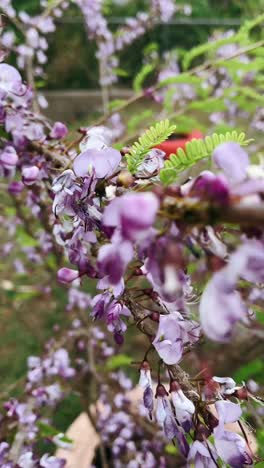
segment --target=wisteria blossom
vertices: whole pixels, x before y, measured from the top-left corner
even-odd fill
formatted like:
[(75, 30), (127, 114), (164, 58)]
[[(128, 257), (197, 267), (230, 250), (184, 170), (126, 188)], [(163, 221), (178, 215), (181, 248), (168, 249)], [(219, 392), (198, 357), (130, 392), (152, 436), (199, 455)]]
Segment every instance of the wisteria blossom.
[[(263, 240), (264, 208), (264, 175), (260, 141), (252, 142), (252, 129), (261, 129), (259, 62), (259, 42), (251, 42), (251, 28), (257, 36), (262, 19), (249, 21), (237, 34), (229, 31), (197, 49), (165, 53), (160, 63), (158, 46), (152, 44), (144, 53), (143, 67), (135, 79), (135, 92), (128, 101), (111, 102), (110, 88), (122, 72), (119, 61), (126, 48), (157, 25), (169, 23), (178, 12), (189, 16), (192, 7), (169, 0), (153, 0), (133, 17), (127, 17), (121, 27), (108, 25), (109, 7), (101, 0), (76, 0), (76, 7), (82, 12), (89, 41), (94, 41), (104, 113), (93, 124), (91, 114), (79, 129), (46, 116), (46, 99), (38, 91), (46, 78), (45, 67), (49, 56), (47, 35), (54, 33), (70, 2), (42, 2), (35, 17), (4, 0), (1, 9), (18, 35), (8, 29), (3, 31), (0, 71), (0, 171), (4, 210), (0, 217), (3, 236), (2, 257), (13, 266), (3, 271), (0, 284), (6, 304), (12, 299), (17, 316), (38, 305), (52, 332), (39, 354), (28, 355), (26, 375), (10, 391), (2, 393), (0, 463), (3, 468), (62, 468), (68, 464), (53, 448), (73, 448), (77, 442), (57, 428), (54, 413), (74, 398), (80, 411), (90, 419), (99, 444), (91, 464), (121, 468), (185, 466), (198, 468), (228, 466), (242, 468), (260, 461), (250, 437), (247, 422), (258, 427), (263, 418), (262, 384), (248, 376), (252, 367), (244, 369), (242, 355), (260, 347), (263, 334), (264, 245)], [(204, 111), (210, 124), (199, 140), (186, 135), (176, 149), (175, 134), (182, 127), (205, 126)], [(160, 149), (166, 139), (175, 146), (171, 156)], [(238, 130), (246, 120), (249, 128), (249, 139)], [(214, 125), (223, 122), (229, 128), (223, 133), (216, 131)], [(230, 368), (222, 367), (230, 353)], [(256, 368), (262, 365), (257, 355)], [(9, 64), (9, 54), (16, 66)]]

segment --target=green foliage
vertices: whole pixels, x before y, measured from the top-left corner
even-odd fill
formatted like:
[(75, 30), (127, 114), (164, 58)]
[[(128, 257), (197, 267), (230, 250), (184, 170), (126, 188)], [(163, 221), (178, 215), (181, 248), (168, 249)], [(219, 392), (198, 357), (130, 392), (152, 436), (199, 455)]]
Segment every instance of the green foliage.
[[(259, 457), (264, 458), (264, 431), (263, 429), (259, 429), (257, 432), (257, 439), (259, 450), (259, 454), (258, 452)], [(264, 468), (264, 461), (261, 462), (256, 464), (257, 467), (260, 468)]]
[(124, 99), (116, 99), (112, 100), (109, 104), (109, 112), (113, 112), (121, 106), (126, 102)]
[(170, 125), (169, 119), (167, 119), (157, 123), (149, 129), (140, 137), (138, 141), (133, 144), (128, 155), (126, 156), (128, 169), (132, 174), (135, 174), (138, 168), (142, 163), (144, 159), (147, 154), (152, 148), (166, 140), (176, 129), (176, 125)]
[(146, 122), (147, 119), (151, 119), (153, 115), (153, 111), (150, 109), (146, 109), (142, 111), (141, 111), (138, 113), (136, 113), (128, 120), (127, 125), (128, 131), (131, 132), (135, 131), (139, 126), (142, 122)]
[(60, 441), (68, 444), (72, 444), (73, 441), (59, 430), (49, 424), (47, 424), (41, 421), (40, 420), (37, 424), (39, 429), (39, 435), (42, 437), (47, 438), (51, 438), (53, 439), (56, 435)]
[(257, 379), (258, 382), (263, 382), (263, 376), (264, 364), (262, 360), (263, 359), (258, 358), (253, 361), (249, 362), (236, 371), (234, 378), (236, 382), (240, 382), (248, 380), (250, 378)]
[(123, 354), (119, 354), (111, 357), (107, 360), (106, 366), (107, 370), (111, 370), (112, 371), (117, 369), (121, 367), (126, 367), (131, 365), (131, 357), (127, 355)]
[(208, 136), (204, 139), (194, 139), (186, 143), (185, 149), (179, 148), (175, 154), (171, 154), (169, 160), (166, 161), (163, 169), (161, 170), (160, 175), (161, 182), (166, 185), (173, 183), (177, 179), (178, 174), (190, 168), (199, 161), (207, 157), (209, 157), (214, 150), (219, 144), (230, 141), (238, 143), (243, 146), (249, 144), (250, 140), (245, 140), (245, 133), (238, 133), (236, 130), (225, 134), (218, 134), (214, 133), (212, 136)]
[(172, 444), (167, 444), (165, 447), (165, 451), (168, 455), (172, 455), (174, 456), (178, 454), (179, 452), (176, 446), (171, 443)]
[(201, 84), (203, 80), (200, 77), (191, 75), (187, 72), (183, 73), (179, 73), (181, 74), (173, 76), (160, 81), (158, 84), (157, 88), (161, 88), (172, 84), (184, 84), (197, 85)]
[(23, 247), (35, 247), (39, 245), (39, 242), (27, 233), (25, 231), (21, 226), (16, 227), (17, 237), (19, 244)]
[(155, 64), (151, 63), (146, 63), (142, 68), (137, 74), (134, 79), (133, 84), (133, 88), (135, 92), (139, 92), (142, 90), (144, 82), (149, 75), (155, 70)]
[(248, 45), (249, 41), (249, 34), (252, 29), (264, 22), (264, 13), (255, 19), (250, 21), (246, 21), (241, 27), (236, 34), (232, 36), (205, 43), (194, 47), (184, 56), (183, 62), (183, 66), (184, 70), (188, 69), (193, 60), (202, 55), (207, 54), (213, 52), (223, 45), (238, 43), (242, 46)]

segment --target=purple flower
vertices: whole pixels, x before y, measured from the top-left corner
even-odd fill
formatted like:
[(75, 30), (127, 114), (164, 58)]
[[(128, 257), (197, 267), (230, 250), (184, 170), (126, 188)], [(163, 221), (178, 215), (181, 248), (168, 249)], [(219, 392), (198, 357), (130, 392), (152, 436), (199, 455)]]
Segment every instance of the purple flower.
[(0, 463), (3, 464), (4, 460), (8, 453), (9, 449), (9, 444), (5, 442), (0, 442)]
[(93, 309), (91, 314), (94, 319), (100, 319), (104, 317), (106, 313), (107, 307), (111, 299), (111, 295), (108, 291), (101, 294), (99, 294), (94, 297), (92, 301), (92, 305)]
[(94, 126), (96, 127), (88, 128), (86, 136), (82, 140), (80, 143), (80, 149), (82, 153), (87, 150), (89, 149), (93, 149), (100, 150), (105, 149), (111, 144), (112, 138), (112, 132), (109, 128), (102, 126)]
[(215, 445), (217, 452), (219, 456), (222, 460), (233, 468), (243, 468), (247, 465), (252, 465), (253, 461), (248, 448), (245, 440), (239, 435), (233, 432), (225, 431), (220, 439), (215, 438)]
[(79, 272), (76, 270), (71, 269), (64, 267), (60, 269), (57, 274), (58, 281), (64, 284), (68, 284), (75, 280), (79, 277)]
[(188, 194), (191, 196), (198, 197), (201, 199), (210, 200), (219, 203), (223, 204), (227, 204), (229, 200), (229, 189), (228, 184), (225, 178), (221, 175), (216, 175), (209, 171), (204, 171), (199, 175), (191, 185), (190, 190)]
[[(18, 157), (15, 149), (11, 146), (7, 146), (1, 151), (0, 156), (0, 165), (1, 165), (6, 169), (11, 169), (16, 166), (16, 165), (18, 161)], [(1, 67), (1, 63), (0, 65)]]
[(225, 269), (227, 275), (231, 282), (236, 282), (240, 277), (250, 282), (257, 283), (264, 283), (264, 246), (263, 242), (254, 240), (250, 240), (241, 245), (230, 257), (229, 263)]
[(31, 166), (29, 167), (24, 167), (22, 170), (22, 180), (25, 185), (30, 185), (34, 184), (37, 180), (40, 172), (38, 167), (36, 166)]
[(22, 182), (18, 181), (13, 181), (9, 184), (8, 188), (8, 192), (12, 195), (18, 195), (22, 192), (24, 188), (24, 184)]
[(227, 281), (225, 268), (214, 274), (212, 278), (206, 286), (201, 299), (199, 309), (202, 328), (205, 334), (214, 341), (225, 342), (229, 340), (231, 336), (233, 328), (236, 322), (245, 320), (247, 316), (247, 309), (243, 303), (241, 296), (238, 292), (234, 290), (234, 285)]
[(237, 281), (240, 277), (252, 282), (262, 283), (264, 279), (264, 262), (263, 243), (254, 240), (246, 242), (238, 248), (236, 252), (231, 255), (228, 264), (214, 275), (207, 285), (203, 293), (200, 304), (200, 315), (202, 327), (206, 335), (213, 340), (223, 342), (227, 341), (231, 336), (234, 325), (239, 321), (247, 321), (248, 311), (239, 293), (235, 289)]
[(105, 209), (103, 217), (103, 223), (105, 227), (119, 228), (124, 239), (135, 241), (140, 240), (146, 236), (154, 222), (159, 205), (158, 198), (153, 193), (147, 192), (137, 194), (133, 193), (129, 193), (113, 200)]
[(139, 385), (144, 389), (145, 389), (149, 386), (152, 387), (151, 372), (149, 363), (145, 360), (146, 361), (143, 361), (140, 368), (140, 372)]
[(0, 90), (3, 90), (4, 92), (18, 94), (22, 94), (24, 89), (21, 76), (20, 74), (14, 67), (4, 63), (0, 63)]
[(61, 139), (65, 137), (67, 135), (68, 131), (66, 125), (60, 122), (55, 122), (50, 132), (50, 137), (54, 139)]
[(210, 448), (210, 452), (206, 443), (195, 440), (191, 446), (188, 457), (188, 465), (187, 463), (188, 468), (192, 467), (194, 462), (195, 468), (215, 468), (216, 464), (217, 456), (214, 449), (210, 443), (208, 442)]
[(55, 195), (52, 209), (56, 216), (62, 213), (71, 216), (75, 216), (74, 203), (74, 196), (81, 197), (82, 192), (82, 188), (76, 183), (76, 177), (73, 172), (73, 171), (69, 169), (64, 171), (63, 173), (53, 180), (52, 189)]
[(115, 285), (119, 283), (126, 270), (128, 263), (132, 260), (133, 256), (133, 247), (129, 241), (124, 241), (119, 244), (118, 243), (112, 244), (108, 244), (104, 245), (99, 249), (98, 256), (98, 264), (100, 275), (103, 277), (107, 276), (110, 284)]
[(198, 325), (192, 321), (183, 320), (181, 314), (175, 312), (165, 315), (160, 315), (159, 323), (159, 327), (155, 338), (153, 344), (159, 355), (166, 364), (172, 365), (177, 363), (182, 359), (183, 348), (184, 344), (195, 342), (199, 336), (199, 328), (197, 333), (192, 333)]
[(121, 319), (121, 315), (129, 317), (131, 314), (130, 310), (125, 306), (116, 301), (112, 301), (107, 307), (106, 314), (106, 318), (107, 326), (108, 330), (114, 334), (115, 341), (119, 344), (123, 344), (123, 335), (127, 328), (125, 322)]
[(223, 401), (217, 401), (215, 404), (216, 410), (218, 415), (218, 419), (219, 421), (218, 425), (214, 430), (214, 434), (215, 438), (221, 438), (225, 431), (225, 424), (232, 423), (238, 421), (242, 414), (242, 411), (240, 405), (229, 401), (221, 400)]
[(60, 348), (53, 354), (51, 366), (47, 369), (48, 374), (51, 375), (59, 375), (64, 378), (70, 378), (74, 376), (75, 374), (75, 370), (71, 367), (70, 366), (70, 360), (69, 355), (67, 350), (63, 348)]
[(149, 416), (152, 420), (152, 414), (154, 407), (154, 397), (152, 388), (149, 384), (145, 389), (143, 395), (143, 401), (144, 407), (148, 410), (149, 414)]
[(160, 384), (157, 386), (156, 393), (157, 404), (156, 409), (156, 417), (158, 422), (163, 428), (165, 436), (170, 440), (176, 437), (180, 450), (183, 456), (187, 457), (189, 449), (189, 447), (186, 439), (180, 428), (178, 426), (173, 413), (170, 402), (168, 398), (168, 393), (163, 385)]
[(18, 460), (18, 466), (21, 468), (25, 467), (26, 468), (34, 468), (36, 465), (36, 463), (34, 459), (33, 458), (33, 454), (31, 451), (27, 451), (20, 456)]
[(161, 169), (164, 165), (164, 159), (165, 153), (162, 151), (158, 149), (154, 148), (147, 154), (142, 164), (138, 167), (137, 172), (137, 176), (140, 177), (148, 177), (150, 176)]
[(31, 425), (36, 421), (37, 417), (31, 410), (28, 404), (24, 403), (20, 403), (22, 404), (18, 404), (16, 408), (16, 414), (20, 423), (24, 425)]
[(236, 389), (236, 382), (230, 377), (218, 377), (214, 376), (212, 379), (219, 384), (220, 388), (220, 393), (224, 395), (230, 395), (234, 393)]
[(44, 454), (41, 458), (39, 463), (41, 468), (64, 468), (66, 465), (66, 460), (60, 458), (54, 457), (56, 456), (51, 456), (48, 454)]
[(195, 407), (192, 401), (187, 398), (184, 394), (179, 385), (176, 381), (172, 381), (170, 385), (170, 391), (174, 408), (175, 408), (176, 418), (179, 423), (184, 428), (185, 432), (189, 432), (192, 424), (192, 418), (195, 411)]
[(214, 150), (213, 155), (213, 159), (215, 163), (218, 167), (224, 171), (227, 177), (231, 182), (236, 183), (242, 182), (246, 178), (247, 174), (247, 170), (249, 165), (249, 158), (247, 154), (241, 147), (238, 143), (228, 142), (220, 145)]
[(115, 172), (119, 165), (121, 160), (121, 156), (120, 152), (110, 147), (101, 150), (89, 149), (83, 152), (74, 160), (73, 167), (74, 171), (77, 176), (82, 177), (94, 173), (96, 178), (102, 178), (109, 177)]
[(158, 353), (165, 363), (170, 365), (178, 363), (181, 360), (183, 351), (182, 330), (176, 318), (172, 317), (174, 316), (170, 314), (168, 315), (160, 315), (159, 327), (156, 336), (153, 342), (153, 345)]

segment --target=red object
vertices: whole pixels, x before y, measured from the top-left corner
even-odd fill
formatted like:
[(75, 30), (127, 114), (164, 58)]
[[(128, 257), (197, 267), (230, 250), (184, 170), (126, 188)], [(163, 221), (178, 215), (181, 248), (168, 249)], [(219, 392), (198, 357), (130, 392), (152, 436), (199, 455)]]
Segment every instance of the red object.
[(159, 145), (155, 146), (155, 147), (160, 149), (166, 153), (166, 159), (168, 159), (171, 153), (175, 154), (178, 148), (182, 148), (184, 149), (187, 142), (192, 140), (193, 139), (199, 139), (203, 138), (203, 134), (198, 130), (193, 130), (193, 131), (185, 136), (181, 136), (177, 137), (177, 135), (173, 136), (172, 136), (167, 140)]

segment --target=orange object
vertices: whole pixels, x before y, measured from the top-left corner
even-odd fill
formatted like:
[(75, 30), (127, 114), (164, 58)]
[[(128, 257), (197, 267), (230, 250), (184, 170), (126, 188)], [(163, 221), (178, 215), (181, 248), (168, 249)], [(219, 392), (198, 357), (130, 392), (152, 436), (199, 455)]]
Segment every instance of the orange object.
[(175, 154), (178, 148), (182, 148), (184, 149), (187, 142), (192, 140), (193, 139), (198, 139), (203, 138), (203, 134), (198, 130), (194, 130), (188, 134), (179, 136), (176, 135), (178, 134), (173, 135), (167, 140), (159, 145), (158, 145), (154, 147), (158, 148), (166, 153), (166, 157), (164, 158), (168, 159), (170, 155), (170, 154), (174, 153)]

